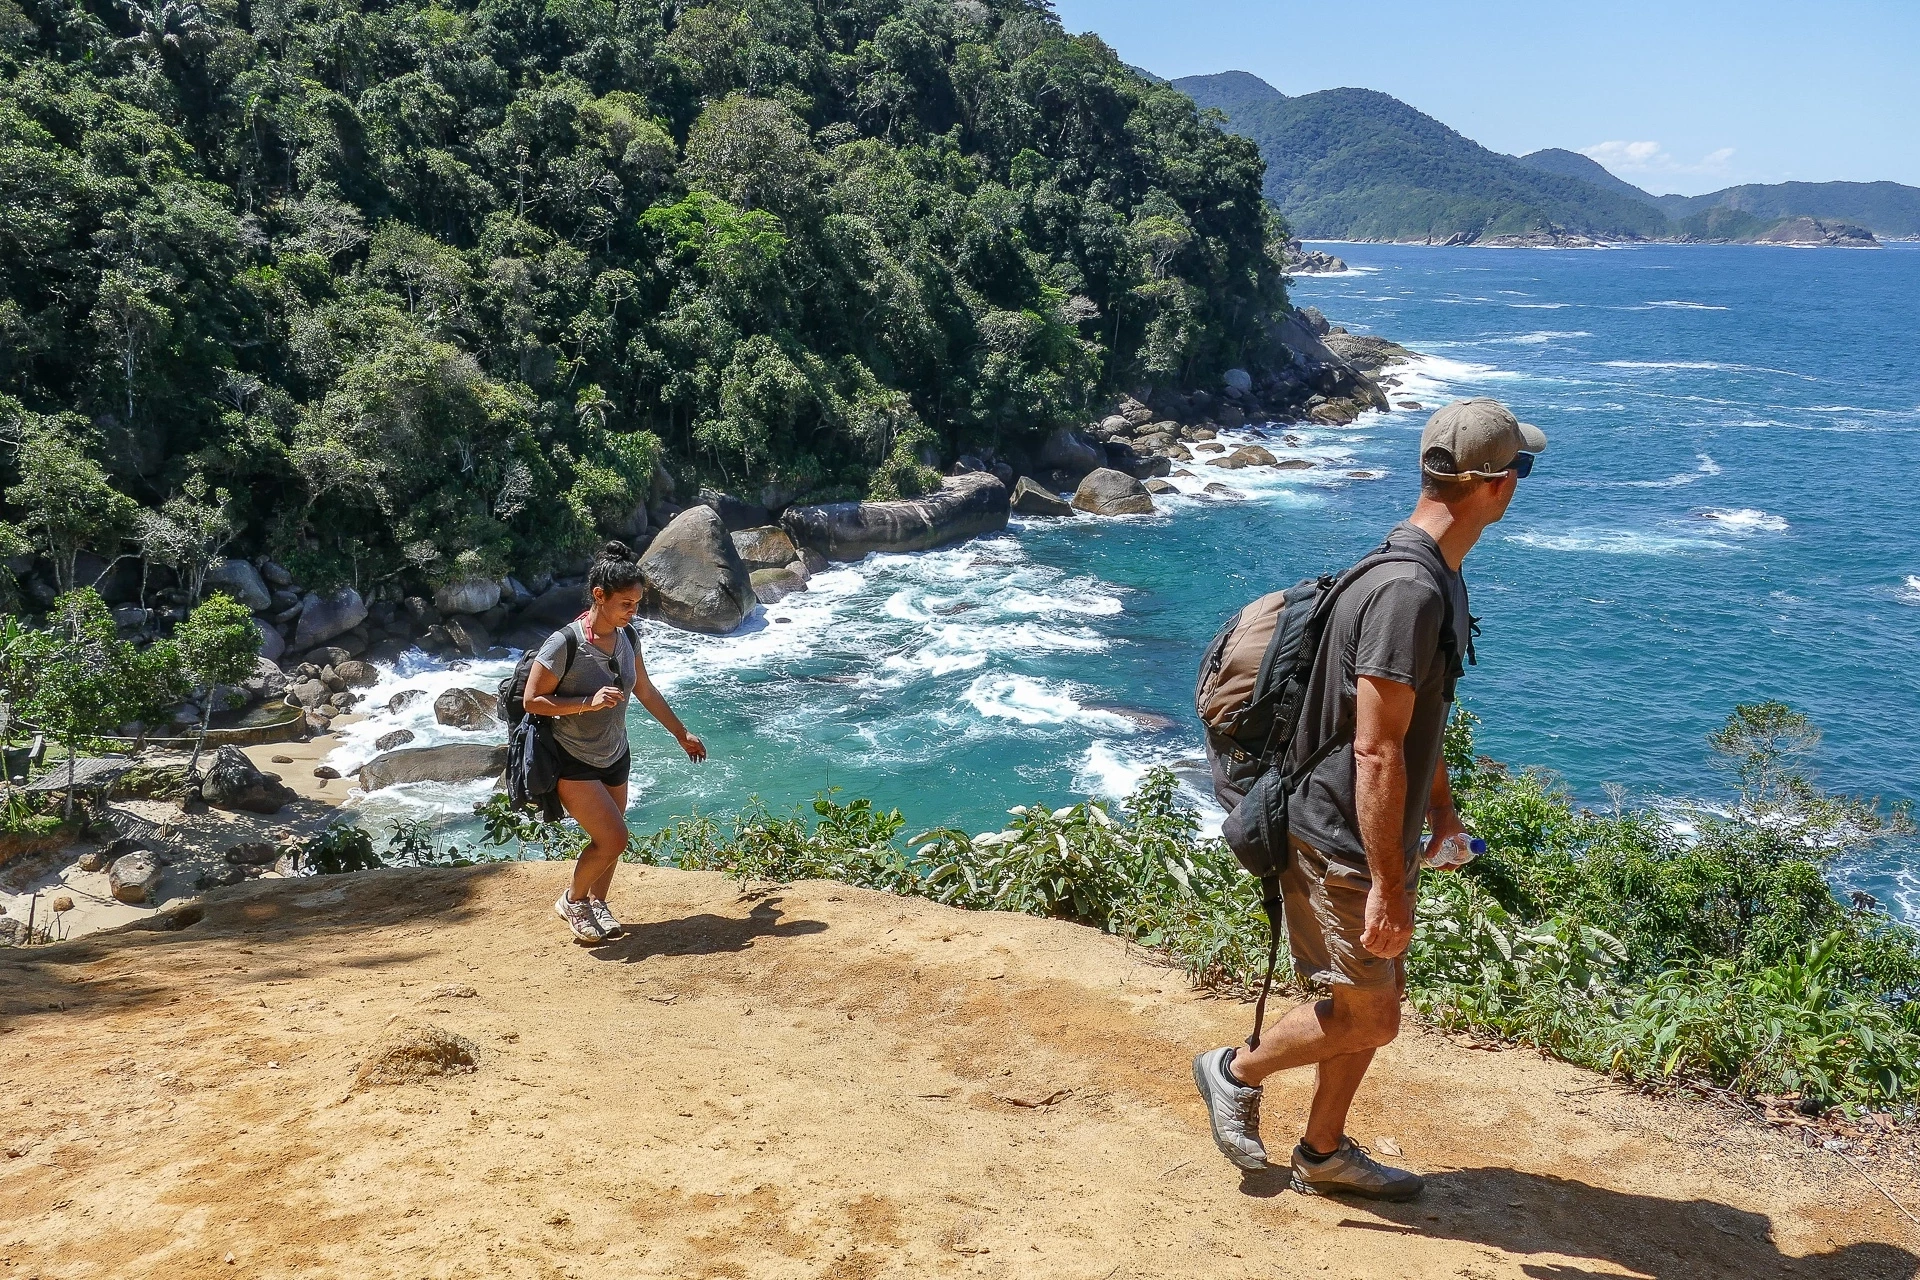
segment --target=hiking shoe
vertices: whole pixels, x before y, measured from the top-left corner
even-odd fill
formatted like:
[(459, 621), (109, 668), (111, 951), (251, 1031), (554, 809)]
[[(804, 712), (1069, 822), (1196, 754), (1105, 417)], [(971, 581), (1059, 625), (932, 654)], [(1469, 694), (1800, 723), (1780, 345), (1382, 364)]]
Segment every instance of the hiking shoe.
[(591, 903), (587, 901), (570, 901), (565, 890), (554, 904), (556, 913), (568, 924), (576, 940), (588, 944), (597, 944), (606, 940), (606, 935), (596, 919)]
[(1268, 1166), (1267, 1154), (1259, 1136), (1259, 1110), (1262, 1093), (1261, 1088), (1240, 1085), (1226, 1075), (1226, 1066), (1236, 1052), (1234, 1047), (1202, 1052), (1193, 1059), (1193, 1077), (1197, 1088), (1208, 1109), (1213, 1137), (1217, 1147), (1230, 1161), (1242, 1169), (1258, 1170)]
[(589, 902), (593, 917), (603, 936), (608, 939), (618, 938), (624, 935), (624, 929), (620, 921), (613, 915), (607, 902), (603, 899), (593, 898)]
[(1383, 1165), (1373, 1159), (1369, 1150), (1344, 1135), (1337, 1152), (1317, 1163), (1305, 1155), (1303, 1145), (1297, 1145), (1293, 1152), (1291, 1186), (1296, 1192), (1315, 1195), (1342, 1193), (1376, 1199), (1397, 1201), (1411, 1199), (1421, 1192), (1425, 1182), (1420, 1176), (1405, 1170)]

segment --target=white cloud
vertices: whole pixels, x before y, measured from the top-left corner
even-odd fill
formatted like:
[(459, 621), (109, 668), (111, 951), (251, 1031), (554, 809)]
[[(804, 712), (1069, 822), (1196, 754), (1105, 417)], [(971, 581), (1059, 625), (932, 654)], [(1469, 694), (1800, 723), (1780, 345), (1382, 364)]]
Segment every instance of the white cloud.
[(1701, 175), (1716, 176), (1725, 174), (1734, 149), (1730, 147), (1719, 148), (1692, 162), (1685, 161), (1669, 152), (1657, 141), (1605, 141), (1580, 150), (1619, 176)]

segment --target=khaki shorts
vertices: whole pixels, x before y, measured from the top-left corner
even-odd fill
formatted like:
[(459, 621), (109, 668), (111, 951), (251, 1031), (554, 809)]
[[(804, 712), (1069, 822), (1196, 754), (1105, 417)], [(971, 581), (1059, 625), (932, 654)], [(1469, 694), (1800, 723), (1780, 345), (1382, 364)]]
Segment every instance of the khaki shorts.
[[(1313, 986), (1343, 985), (1363, 989), (1405, 989), (1405, 954), (1388, 960), (1369, 952), (1360, 941), (1365, 927), (1365, 904), (1371, 884), (1370, 870), (1346, 865), (1293, 838), (1289, 865), (1280, 878), (1291, 958), (1302, 981)], [(1417, 890), (1418, 861), (1409, 872), (1409, 892)]]

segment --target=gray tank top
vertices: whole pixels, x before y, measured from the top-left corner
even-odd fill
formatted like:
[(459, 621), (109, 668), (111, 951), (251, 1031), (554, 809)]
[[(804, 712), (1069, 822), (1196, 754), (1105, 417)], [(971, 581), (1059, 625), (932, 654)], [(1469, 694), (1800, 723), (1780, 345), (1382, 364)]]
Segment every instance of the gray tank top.
[[(549, 636), (537, 653), (537, 660), (550, 671), (564, 670), (553, 696), (568, 698), (587, 698), (606, 685), (615, 685), (630, 693), (636, 684), (637, 657), (625, 627), (616, 632), (615, 654), (608, 655), (585, 639), (583, 624), (577, 620)], [(554, 741), (572, 757), (593, 768), (606, 768), (616, 763), (628, 750), (625, 706), (552, 718)], [(566, 646), (569, 632), (576, 643), (571, 665), (567, 667)]]

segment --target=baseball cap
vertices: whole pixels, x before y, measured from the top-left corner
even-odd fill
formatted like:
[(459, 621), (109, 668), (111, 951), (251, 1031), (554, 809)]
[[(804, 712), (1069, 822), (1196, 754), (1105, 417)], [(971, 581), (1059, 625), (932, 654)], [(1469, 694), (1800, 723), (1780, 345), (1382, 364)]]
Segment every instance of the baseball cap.
[(1547, 448), (1547, 439), (1537, 426), (1520, 422), (1505, 405), (1491, 398), (1478, 397), (1453, 401), (1432, 413), (1421, 438), (1421, 457), (1431, 448), (1444, 448), (1454, 456), (1457, 469), (1454, 473), (1426, 472), (1442, 480), (1468, 476), (1495, 477), (1508, 468), (1518, 452), (1541, 453)]

